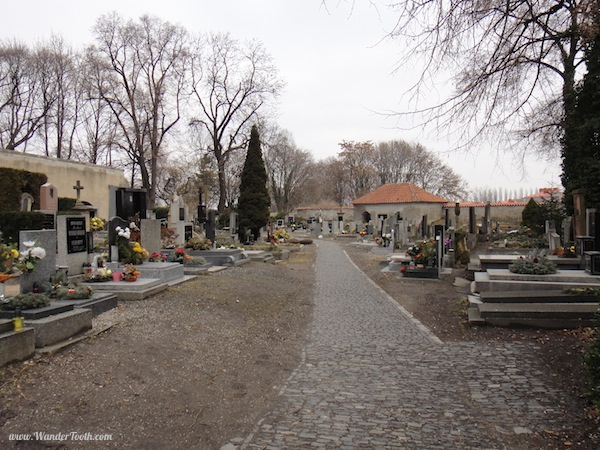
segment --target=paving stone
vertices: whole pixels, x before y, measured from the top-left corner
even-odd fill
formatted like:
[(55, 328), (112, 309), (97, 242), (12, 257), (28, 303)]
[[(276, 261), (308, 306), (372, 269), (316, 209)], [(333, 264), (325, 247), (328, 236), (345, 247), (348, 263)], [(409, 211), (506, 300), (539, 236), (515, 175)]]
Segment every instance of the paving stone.
[(302, 363), (292, 374), (283, 389), (277, 405), (262, 421), (243, 448), (358, 448), (497, 449), (510, 448), (516, 438), (550, 429), (568, 430), (573, 425), (565, 409), (569, 403), (568, 394), (557, 390), (542, 374), (529, 364), (536, 346), (525, 342), (487, 343), (454, 342), (444, 344), (425, 327), (402, 309), (354, 266), (336, 243), (320, 240), (316, 265), (317, 283), (313, 318)]

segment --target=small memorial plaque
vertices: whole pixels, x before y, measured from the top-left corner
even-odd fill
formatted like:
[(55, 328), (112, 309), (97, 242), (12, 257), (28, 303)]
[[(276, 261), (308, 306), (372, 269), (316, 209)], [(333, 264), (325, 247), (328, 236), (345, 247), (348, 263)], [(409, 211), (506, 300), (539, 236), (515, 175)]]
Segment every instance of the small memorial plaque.
[(50, 230), (55, 229), (55, 215), (53, 214), (44, 214), (43, 228), (46, 229)]
[(189, 225), (186, 225), (184, 229), (184, 238), (186, 242), (192, 238), (193, 232), (193, 227)]
[(85, 252), (87, 249), (85, 218), (74, 217), (66, 219), (67, 229), (67, 254)]

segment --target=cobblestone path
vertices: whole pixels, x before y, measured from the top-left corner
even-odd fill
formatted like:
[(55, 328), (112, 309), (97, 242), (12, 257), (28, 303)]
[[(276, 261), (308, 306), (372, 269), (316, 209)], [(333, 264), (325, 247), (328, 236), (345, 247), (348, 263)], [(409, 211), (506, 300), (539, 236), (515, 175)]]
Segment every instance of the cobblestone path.
[(364, 448), (484, 449), (529, 448), (527, 440), (535, 435), (570, 426), (562, 408), (569, 400), (545, 382), (542, 375), (528, 364), (532, 348), (528, 343), (481, 344), (477, 343), (442, 343), (362, 273), (334, 242), (320, 241), (317, 260), (317, 286), (313, 322), (302, 362), (292, 374), (282, 391), (277, 407), (259, 423), (254, 433), (234, 446), (245, 449)]

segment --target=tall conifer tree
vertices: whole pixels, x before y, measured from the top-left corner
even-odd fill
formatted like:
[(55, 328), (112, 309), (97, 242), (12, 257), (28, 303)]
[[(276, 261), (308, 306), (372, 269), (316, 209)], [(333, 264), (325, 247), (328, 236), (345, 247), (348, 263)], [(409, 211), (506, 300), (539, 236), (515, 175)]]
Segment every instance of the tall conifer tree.
[[(589, 29), (588, 43), (586, 47), (585, 58), (587, 70), (582, 82), (577, 91), (575, 112), (570, 133), (566, 131), (563, 149), (563, 168), (562, 179), (565, 190), (565, 203), (569, 213), (573, 214), (573, 206), (572, 191), (582, 189), (584, 193), (586, 206), (592, 208), (600, 208), (600, 185), (598, 181), (600, 177), (600, 13), (597, 9), (593, 16), (593, 22)], [(595, 3), (600, 5), (600, 1)]]
[(261, 149), (259, 133), (256, 126), (252, 126), (251, 133), (246, 158), (241, 176), (240, 193), (238, 204), (240, 239), (246, 241), (246, 231), (250, 231), (256, 239), (260, 236), (260, 228), (264, 226), (268, 223), (270, 215), (269, 213), (270, 201), (267, 185), (268, 180)]

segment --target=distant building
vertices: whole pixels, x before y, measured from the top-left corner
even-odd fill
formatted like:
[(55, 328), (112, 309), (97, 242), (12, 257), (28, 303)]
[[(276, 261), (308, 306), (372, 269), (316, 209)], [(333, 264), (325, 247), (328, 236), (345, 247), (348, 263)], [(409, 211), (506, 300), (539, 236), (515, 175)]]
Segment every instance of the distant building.
[(355, 221), (366, 227), (372, 227), (372, 234), (379, 234), (388, 233), (395, 228), (401, 241), (428, 234), (427, 227), (432, 224), (443, 224), (444, 217), (443, 206), (447, 204), (447, 200), (428, 192), (412, 183), (401, 183), (399, 184), (387, 184), (353, 201)]

